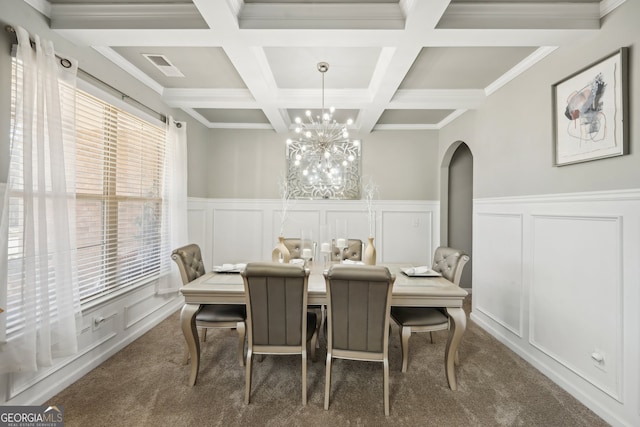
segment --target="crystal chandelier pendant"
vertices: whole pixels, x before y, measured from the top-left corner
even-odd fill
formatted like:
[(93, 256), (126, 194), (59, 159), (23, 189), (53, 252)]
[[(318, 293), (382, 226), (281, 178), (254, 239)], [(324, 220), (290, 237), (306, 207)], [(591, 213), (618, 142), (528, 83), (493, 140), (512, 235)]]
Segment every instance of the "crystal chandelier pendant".
[(354, 123), (351, 118), (344, 124), (338, 123), (333, 117), (335, 109), (332, 107), (325, 111), (324, 98), (324, 74), (329, 70), (329, 64), (321, 61), (317, 66), (318, 71), (322, 74), (322, 109), (319, 115), (314, 116), (310, 110), (305, 111), (306, 122), (299, 117), (295, 117), (295, 138), (287, 139), (287, 155), (289, 164), (288, 181), (294, 183), (294, 198), (359, 198), (360, 141), (349, 139), (348, 127)]

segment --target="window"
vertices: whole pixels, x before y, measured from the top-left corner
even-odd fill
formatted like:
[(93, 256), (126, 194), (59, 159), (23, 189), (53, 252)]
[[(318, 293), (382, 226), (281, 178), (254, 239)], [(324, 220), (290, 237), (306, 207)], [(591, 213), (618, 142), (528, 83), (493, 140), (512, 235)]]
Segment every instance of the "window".
[[(62, 96), (75, 97), (76, 113), (75, 129), (76, 135), (75, 165), (76, 203), (77, 275), (80, 289), (81, 303), (87, 304), (119, 291), (150, 281), (168, 272), (168, 263), (161, 263), (161, 256), (167, 253), (167, 248), (162, 248), (164, 230), (167, 221), (162, 222), (163, 206), (162, 192), (165, 149), (165, 129), (143, 120), (132, 114), (107, 103), (83, 91), (66, 87)], [(6, 305), (10, 310), (22, 303), (17, 266), (23, 261), (23, 246), (19, 215), (9, 215), (8, 258), (7, 257), (8, 277)], [(14, 124), (16, 115), (17, 81), (20, 64), (13, 58), (11, 132), (16, 132)], [(21, 322), (18, 318), (7, 318), (5, 335), (9, 336), (20, 328)], [(10, 194), (12, 212), (19, 213), (21, 196), (19, 189)], [(14, 141), (20, 138), (20, 134), (14, 134)]]

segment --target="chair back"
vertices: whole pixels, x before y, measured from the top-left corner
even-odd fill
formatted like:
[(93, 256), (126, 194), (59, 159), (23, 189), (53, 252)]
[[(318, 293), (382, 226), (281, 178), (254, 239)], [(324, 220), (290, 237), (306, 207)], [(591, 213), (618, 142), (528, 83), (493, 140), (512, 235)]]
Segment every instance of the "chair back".
[(247, 312), (247, 326), (249, 347), (259, 346), (282, 347), (297, 347), (306, 346), (307, 302), (307, 292), (309, 271), (299, 265), (291, 264), (267, 263), (249, 263), (241, 274), (244, 280)]
[(328, 351), (342, 350), (360, 353), (380, 353), (386, 356), (388, 349), (388, 336), (391, 298), (393, 285), (395, 278), (385, 266), (345, 265), (333, 265), (325, 274), (327, 301)]
[[(283, 243), (287, 248), (289, 252), (291, 259), (302, 259), (302, 240), (299, 238), (283, 238)], [(317, 248), (317, 242), (313, 241), (312, 256), (311, 260), (315, 259), (316, 252)]]
[(345, 248), (342, 257), (340, 252), (340, 248), (336, 247), (336, 243), (335, 240), (332, 240), (332, 244), (331, 261), (340, 261), (344, 259), (352, 261), (361, 261), (363, 254), (363, 244), (362, 240), (358, 239), (349, 239), (347, 248)]
[(178, 266), (181, 276), (184, 285), (205, 274), (205, 269), (200, 248), (197, 244), (188, 244), (188, 245), (178, 248), (172, 251), (171, 258), (175, 261)]
[(435, 252), (432, 269), (437, 272), (441, 273), (443, 277), (459, 286), (460, 281), (463, 269), (465, 265), (470, 259), (466, 253), (462, 251), (448, 247), (438, 247)]

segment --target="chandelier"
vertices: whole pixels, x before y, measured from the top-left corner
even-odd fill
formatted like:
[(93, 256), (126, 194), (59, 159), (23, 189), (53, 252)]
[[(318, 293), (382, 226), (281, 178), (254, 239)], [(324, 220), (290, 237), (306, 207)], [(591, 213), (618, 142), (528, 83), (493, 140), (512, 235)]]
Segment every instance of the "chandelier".
[(329, 68), (329, 64), (325, 62), (319, 62), (316, 67), (322, 76), (322, 102), (320, 114), (314, 116), (309, 109), (305, 114), (307, 122), (303, 121), (299, 116), (295, 118), (295, 137), (287, 139), (287, 152), (288, 172), (287, 176), (292, 197), (299, 198), (345, 199), (356, 199), (360, 197), (359, 180), (361, 144), (359, 140), (349, 140), (348, 126), (353, 125), (353, 120), (349, 118), (345, 124), (338, 123), (333, 117), (335, 109), (331, 107), (325, 111), (324, 96), (324, 77)]

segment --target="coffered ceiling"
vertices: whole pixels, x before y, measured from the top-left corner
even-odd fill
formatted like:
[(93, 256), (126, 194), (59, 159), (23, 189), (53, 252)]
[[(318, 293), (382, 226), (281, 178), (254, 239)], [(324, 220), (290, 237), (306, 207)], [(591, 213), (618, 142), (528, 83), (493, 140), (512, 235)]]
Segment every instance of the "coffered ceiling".
[[(51, 27), (77, 45), (90, 46), (160, 94), (169, 106), (180, 108), (210, 128), (271, 129), (283, 134), (290, 131), (294, 117), (308, 109), (320, 111), (322, 78), (315, 65), (325, 60), (331, 67), (325, 75), (325, 106), (335, 105), (337, 119), (354, 118), (354, 129), (362, 134), (381, 129), (439, 129), (465, 111), (479, 107), (487, 97), (557, 48), (591, 36), (600, 28), (600, 18), (625, 0), (494, 0), (487, 2), (468, 0), (352, 0), (346, 1), (256, 0), (25, 0), (50, 17)], [(168, 77), (144, 55), (175, 67), (182, 76)]]

